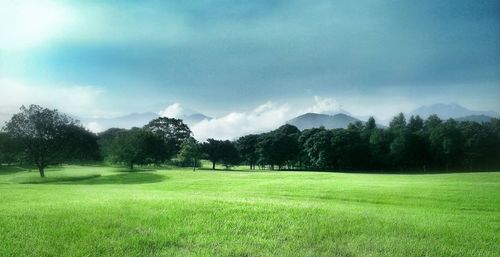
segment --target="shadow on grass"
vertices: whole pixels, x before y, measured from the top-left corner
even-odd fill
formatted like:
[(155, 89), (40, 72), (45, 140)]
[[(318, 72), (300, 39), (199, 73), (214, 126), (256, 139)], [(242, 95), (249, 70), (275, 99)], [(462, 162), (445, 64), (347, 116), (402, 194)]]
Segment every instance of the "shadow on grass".
[[(255, 172), (259, 172), (272, 171), (274, 170), (263, 170), (255, 169), (257, 170), (243, 169), (235, 169), (227, 168), (229, 169), (221, 168), (216, 168), (215, 170), (211, 168), (197, 168), (196, 171), (205, 172), (219, 172), (217, 171), (225, 172), (229, 172), (227, 173), (233, 172), (250, 173)], [(191, 170), (192, 172), (192, 169)]]
[(116, 172), (127, 173), (136, 173), (149, 172), (153, 172), (157, 171), (157, 169), (151, 168), (135, 168), (133, 169), (124, 168), (116, 170), (115, 170)]
[(19, 172), (25, 171), (27, 170), (19, 167), (13, 166), (0, 166), (0, 175), (7, 175)]
[(50, 177), (34, 181), (22, 182), (22, 184), (70, 184), (89, 185), (112, 184), (136, 184), (155, 183), (163, 181), (168, 178), (159, 174), (138, 172), (139, 173), (117, 174), (105, 176), (102, 176), (98, 174), (92, 175), (73, 177), (62, 177), (50, 178)]

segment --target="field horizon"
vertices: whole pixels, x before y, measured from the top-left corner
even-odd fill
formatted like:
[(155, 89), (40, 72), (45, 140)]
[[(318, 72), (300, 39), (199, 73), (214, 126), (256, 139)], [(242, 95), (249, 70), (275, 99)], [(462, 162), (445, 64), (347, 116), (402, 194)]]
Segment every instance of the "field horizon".
[(265, 171), (240, 169), (233, 171), (192, 170), (179, 168), (145, 168), (132, 171), (119, 167), (62, 165), (47, 168), (47, 178), (40, 178), (36, 170), (31, 172), (15, 167), (0, 167), (0, 240), (2, 244), (0, 255), (73, 256), (135, 256), (139, 255), (164, 256), (382, 256), (499, 256), (500, 198), (500, 172), (488, 172), (427, 174), (380, 174), (298, 171)]

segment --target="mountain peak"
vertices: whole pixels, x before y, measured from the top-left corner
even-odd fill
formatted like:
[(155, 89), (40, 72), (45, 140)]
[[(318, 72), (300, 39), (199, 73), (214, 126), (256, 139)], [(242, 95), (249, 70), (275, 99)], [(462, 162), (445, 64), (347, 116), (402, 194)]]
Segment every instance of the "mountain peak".
[(443, 103), (437, 103), (430, 105), (426, 106), (422, 106), (414, 110), (409, 114), (414, 115), (418, 115), (423, 118), (427, 118), (429, 116), (434, 114), (438, 115), (441, 119), (458, 118), (466, 116), (479, 115), (484, 115), (492, 117), (496, 117), (500, 115), (493, 111), (485, 111), (471, 110), (464, 107), (456, 103), (445, 104)]
[(287, 124), (293, 125), (302, 130), (312, 128), (324, 127), (328, 129), (341, 128), (345, 128), (351, 123), (355, 122), (360, 120), (343, 113), (340, 113), (332, 115), (315, 113), (306, 113), (299, 116), (288, 121)]

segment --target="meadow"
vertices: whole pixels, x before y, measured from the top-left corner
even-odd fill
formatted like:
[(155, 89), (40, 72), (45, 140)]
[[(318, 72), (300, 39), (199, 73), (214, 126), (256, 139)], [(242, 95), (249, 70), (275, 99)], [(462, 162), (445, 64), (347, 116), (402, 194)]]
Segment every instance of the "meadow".
[(230, 171), (193, 170), (174, 168), (145, 168), (129, 171), (119, 167), (97, 166), (58, 166), (47, 169), (47, 179), (40, 178), (38, 172), (12, 167), (0, 167), (0, 256), (272, 256), (500, 256), (500, 172), (432, 174), (382, 174), (270, 171), (249, 171), (242, 168)]

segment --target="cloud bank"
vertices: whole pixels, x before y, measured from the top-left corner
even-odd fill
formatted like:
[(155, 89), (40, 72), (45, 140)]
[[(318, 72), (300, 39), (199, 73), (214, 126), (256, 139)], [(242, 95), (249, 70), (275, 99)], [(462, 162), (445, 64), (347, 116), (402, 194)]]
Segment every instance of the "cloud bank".
[(173, 104), (168, 106), (163, 110), (159, 112), (159, 114), (161, 117), (174, 118), (179, 118), (185, 115), (184, 110), (180, 103), (175, 103)]
[(234, 139), (242, 135), (263, 132), (271, 130), (283, 125), (286, 121), (292, 117), (294, 113), (287, 104), (279, 105), (269, 101), (248, 112), (232, 112), (222, 117), (209, 120), (204, 120), (191, 127), (195, 137), (199, 140), (204, 140), (208, 138), (229, 139)]
[(37, 104), (49, 108), (55, 108), (63, 112), (73, 115), (97, 115), (102, 113), (102, 110), (97, 107), (99, 96), (104, 92), (100, 89), (92, 86), (71, 86), (49, 85), (34, 85), (28, 82), (21, 80), (4, 78), (0, 78), (0, 121), (2, 124), (10, 118), (12, 114), (17, 112), (19, 107), (23, 105)]

